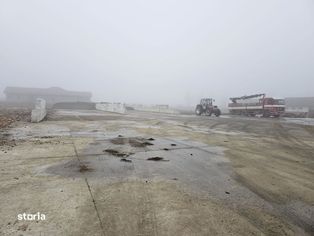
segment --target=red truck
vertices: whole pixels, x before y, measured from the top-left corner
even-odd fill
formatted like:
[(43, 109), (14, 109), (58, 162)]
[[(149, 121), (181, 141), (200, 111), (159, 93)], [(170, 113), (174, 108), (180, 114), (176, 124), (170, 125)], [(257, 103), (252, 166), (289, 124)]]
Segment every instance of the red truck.
[(285, 111), (285, 103), (284, 99), (275, 99), (271, 97), (266, 97), (266, 94), (256, 94), (254, 95), (246, 96), (230, 98), (231, 102), (231, 103), (228, 104), (228, 107), (230, 114), (239, 115), (253, 116), (260, 115), (264, 117), (278, 117), (282, 115)]

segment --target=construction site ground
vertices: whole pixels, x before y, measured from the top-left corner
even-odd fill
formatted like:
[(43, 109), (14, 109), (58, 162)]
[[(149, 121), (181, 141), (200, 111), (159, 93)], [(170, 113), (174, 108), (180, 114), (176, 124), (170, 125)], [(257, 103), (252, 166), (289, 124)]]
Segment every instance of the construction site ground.
[[(265, 235), (314, 235), (314, 126), (280, 119), (247, 118), (222, 116), (218, 118), (214, 117), (187, 115), (171, 115), (133, 111), (123, 115), (90, 110), (54, 110), (49, 112), (47, 119), (40, 123), (31, 123), (22, 120), (15, 122), (13, 126), (1, 128), (0, 165), (0, 235), (71, 235), (75, 236), (130, 235)], [(17, 219), (18, 214), (38, 212), (46, 215), (46, 220), (26, 221)]]

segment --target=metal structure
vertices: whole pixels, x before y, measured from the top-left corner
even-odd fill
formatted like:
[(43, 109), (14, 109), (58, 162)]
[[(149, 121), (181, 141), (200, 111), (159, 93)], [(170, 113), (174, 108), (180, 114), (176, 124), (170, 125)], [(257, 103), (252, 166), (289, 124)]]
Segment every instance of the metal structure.
[(266, 94), (255, 94), (253, 95), (230, 98), (231, 102), (228, 106), (230, 114), (239, 115), (253, 116), (260, 115), (266, 117), (278, 117), (282, 115), (285, 111), (285, 104), (284, 99), (275, 99), (271, 97), (266, 97)]
[(213, 105), (214, 100), (211, 98), (203, 98), (205, 99), (201, 99), (200, 103), (197, 105), (195, 111), (196, 115), (204, 115), (211, 116), (213, 114), (217, 117), (219, 117), (221, 115), (221, 111), (220, 110), (217, 106)]

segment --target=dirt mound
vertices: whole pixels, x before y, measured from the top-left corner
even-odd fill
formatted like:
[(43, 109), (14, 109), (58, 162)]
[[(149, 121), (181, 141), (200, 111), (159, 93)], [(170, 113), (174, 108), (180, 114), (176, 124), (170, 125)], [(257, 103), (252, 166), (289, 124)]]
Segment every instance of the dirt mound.
[(31, 117), (31, 111), (28, 109), (17, 109), (19, 110), (13, 109), (1, 109), (0, 114), (0, 129), (3, 128), (9, 127), (11, 124), (17, 121), (25, 121), (29, 122)]

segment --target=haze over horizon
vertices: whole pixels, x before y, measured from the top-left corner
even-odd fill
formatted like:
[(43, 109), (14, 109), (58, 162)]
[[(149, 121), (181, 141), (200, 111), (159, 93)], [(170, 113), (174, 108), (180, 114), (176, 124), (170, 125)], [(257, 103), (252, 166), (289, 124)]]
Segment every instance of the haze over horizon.
[(203, 97), (214, 97), (218, 104), (224, 104), (229, 97), (261, 93), (274, 97), (307, 96), (314, 96), (314, 0), (271, 0), (257, 1), (245, 0), (233, 1), (229, 0), (215, 1), (176, 1), (172, 0), (150, 1), (139, 0), (133, 1), (39, 1), (0, 1), (0, 92), (7, 86), (38, 87), (61, 87), (68, 90), (88, 91), (93, 92), (93, 101), (103, 101), (152, 104), (186, 105), (193, 106)]

